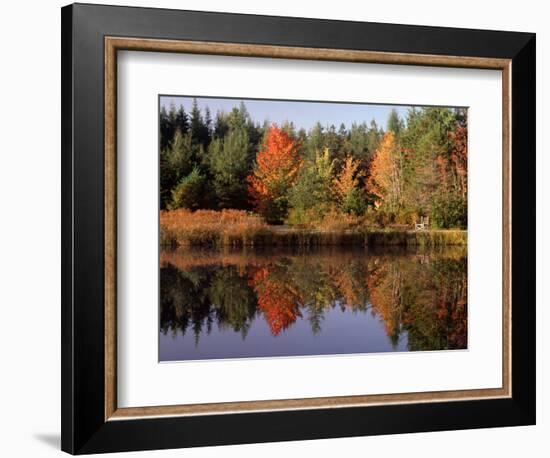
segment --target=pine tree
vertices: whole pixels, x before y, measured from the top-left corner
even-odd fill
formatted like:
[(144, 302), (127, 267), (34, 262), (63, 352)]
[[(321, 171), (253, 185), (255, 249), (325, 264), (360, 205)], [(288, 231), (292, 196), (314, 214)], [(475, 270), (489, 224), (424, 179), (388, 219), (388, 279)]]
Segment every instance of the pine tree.
[(177, 130), (173, 139), (167, 147), (161, 151), (160, 162), (161, 209), (166, 207), (171, 199), (171, 191), (181, 178), (189, 174), (193, 168), (195, 163), (194, 158), (194, 150), (191, 139), (190, 133), (184, 134)]
[(369, 131), (366, 123), (356, 124), (358, 123), (353, 123), (345, 140), (344, 139), (343, 147), (346, 152), (355, 158), (361, 161), (363, 167), (368, 168), (372, 159), (372, 155), (369, 144)]
[(318, 121), (311, 129), (308, 134), (306, 150), (306, 157), (313, 162), (318, 151), (322, 151), (324, 148), (324, 130), (321, 124)]
[(208, 106), (205, 109), (204, 123), (209, 140), (210, 139), (212, 130), (212, 119), (210, 110)]
[(172, 139), (173, 134), (172, 127), (168, 113), (164, 105), (162, 105), (160, 111), (159, 119), (160, 127), (160, 151), (164, 150), (168, 145)]
[(404, 122), (399, 116), (396, 110), (392, 109), (389, 116), (387, 124), (387, 131), (391, 131), (396, 138), (398, 138), (404, 129)]
[(213, 136), (220, 139), (224, 137), (229, 129), (227, 121), (227, 116), (221, 111), (217, 111), (216, 118), (214, 123)]
[(231, 130), (222, 140), (217, 138), (212, 141), (208, 149), (208, 159), (209, 169), (212, 176), (212, 180), (213, 190), (215, 194), (217, 208), (246, 208), (248, 204), (246, 178), (249, 171), (249, 156), (248, 151), (249, 145), (247, 132), (243, 128)]
[(194, 210), (200, 208), (202, 200), (205, 180), (199, 169), (195, 166), (189, 174), (183, 177), (175, 187), (171, 190), (171, 199), (168, 205), (168, 209), (186, 208)]
[(187, 133), (189, 126), (188, 121), (188, 117), (182, 104), (177, 111), (175, 118), (175, 130), (178, 130), (183, 134)]
[(192, 136), (193, 143), (201, 145), (205, 148), (207, 147), (209, 140), (209, 132), (202, 115), (196, 99), (193, 99), (190, 120), (190, 128)]

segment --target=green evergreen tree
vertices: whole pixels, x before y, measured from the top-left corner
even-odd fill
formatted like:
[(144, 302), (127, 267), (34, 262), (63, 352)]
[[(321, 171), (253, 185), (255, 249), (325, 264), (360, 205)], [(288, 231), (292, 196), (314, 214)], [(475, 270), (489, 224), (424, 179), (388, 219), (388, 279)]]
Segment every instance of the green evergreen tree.
[(353, 123), (344, 142), (344, 149), (352, 156), (356, 159), (360, 160), (365, 168), (369, 167), (375, 148), (371, 150), (369, 143), (369, 130), (365, 122), (361, 123), (362, 124)]
[(201, 112), (196, 99), (193, 99), (193, 101), (190, 118), (190, 128), (192, 136), (193, 143), (201, 145), (205, 148), (207, 147), (210, 139), (209, 131)]
[(171, 198), (171, 192), (174, 187), (182, 178), (190, 173), (195, 163), (194, 158), (194, 148), (192, 144), (190, 132), (184, 135), (177, 129), (173, 139), (168, 146), (161, 151), (160, 158), (160, 185), (161, 191), (160, 200), (161, 208), (166, 208)]
[(336, 130), (336, 128), (332, 123), (326, 130), (324, 137), (323, 148), (327, 148), (330, 150), (332, 157), (336, 159), (336, 164), (339, 168), (347, 153), (342, 149), (341, 139)]
[(324, 130), (320, 122), (317, 122), (311, 129), (308, 134), (307, 142), (306, 147), (306, 158), (311, 161), (314, 161), (318, 151), (322, 151), (325, 145), (324, 140)]
[(198, 168), (194, 167), (192, 171), (187, 176), (183, 177), (175, 187), (171, 190), (171, 200), (168, 206), (169, 209), (186, 208), (194, 210), (200, 208), (202, 200), (204, 187), (205, 183), (205, 179)]
[(171, 134), (172, 136), (170, 120), (166, 109), (164, 105), (160, 109), (159, 119), (160, 139), (160, 149), (161, 151), (166, 148), (171, 140)]
[(208, 106), (205, 109), (204, 122), (207, 135), (208, 133), (208, 137), (210, 140), (212, 129), (212, 118), (210, 110)]
[(407, 127), (402, 135), (401, 142), (406, 155), (404, 170), (405, 186), (405, 206), (414, 210), (417, 214), (431, 215), (435, 225), (442, 227), (457, 227), (466, 225), (466, 197), (461, 190), (456, 187), (456, 178), (453, 174), (451, 165), (454, 145), (451, 134), (457, 126), (461, 126), (464, 119), (465, 114), (459, 110), (445, 108), (429, 107), (420, 109), (410, 109), (407, 118)]
[(216, 118), (214, 123), (213, 134), (214, 138), (223, 138), (229, 129), (229, 126), (227, 122), (227, 116), (221, 111), (217, 111)]
[(183, 134), (187, 133), (187, 132), (189, 128), (189, 124), (188, 117), (182, 104), (180, 106), (176, 113), (175, 120), (175, 130), (179, 130)]
[(281, 130), (282, 130), (288, 134), (291, 138), (295, 140), (297, 139), (297, 135), (295, 126), (293, 122), (291, 121), (286, 120), (281, 126)]
[(375, 120), (373, 119), (370, 124), (367, 134), (367, 148), (369, 152), (370, 160), (372, 160), (373, 156), (379, 145), (381, 139), (383, 135), (383, 130), (379, 128)]
[(387, 127), (387, 131), (392, 131), (396, 138), (399, 138), (405, 127), (403, 120), (399, 116), (396, 110), (392, 109), (388, 118)]
[(209, 168), (212, 178), (212, 185), (216, 200), (216, 206), (219, 208), (246, 208), (248, 205), (248, 200), (246, 184), (246, 177), (250, 170), (249, 147), (248, 134), (244, 128), (239, 128), (230, 130), (223, 139), (216, 138), (210, 144), (208, 151), (208, 160)]

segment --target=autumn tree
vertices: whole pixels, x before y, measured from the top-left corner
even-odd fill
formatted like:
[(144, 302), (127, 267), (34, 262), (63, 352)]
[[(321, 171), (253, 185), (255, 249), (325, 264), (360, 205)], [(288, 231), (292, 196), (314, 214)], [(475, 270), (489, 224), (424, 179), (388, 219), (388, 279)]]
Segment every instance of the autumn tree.
[(384, 135), (374, 156), (367, 185), (367, 190), (375, 196), (375, 207), (385, 206), (391, 212), (396, 213), (402, 204), (403, 192), (403, 157), (396, 143), (394, 133), (390, 131)]
[(262, 214), (269, 223), (282, 223), (288, 211), (288, 196), (289, 190), (296, 181), (302, 162), (298, 153), (298, 145), (290, 136), (274, 124), (268, 131), (264, 142), (256, 157), (256, 163), (253, 173), (248, 176), (248, 187), (250, 196), (258, 212)]
[[(269, 120), (253, 121), (243, 101), (226, 112), (219, 110), (214, 114), (202, 101), (188, 100), (189, 105), (161, 105), (159, 116), (160, 144), (160, 197), (162, 209), (181, 205), (191, 208), (218, 209), (222, 208), (255, 209), (271, 223), (278, 223), (319, 225), (329, 212), (339, 219), (341, 213), (361, 214), (368, 203), (374, 203), (378, 210), (370, 215), (379, 224), (385, 225), (393, 221), (410, 224), (421, 216), (429, 216), (431, 227), (452, 228), (467, 228), (467, 201), (468, 183), (467, 160), (467, 112), (466, 108), (410, 107), (405, 119), (394, 109), (389, 112), (385, 133), (374, 121), (324, 126), (319, 121), (307, 130), (289, 120), (279, 127), (270, 125)], [(191, 203), (187, 198), (193, 195), (200, 182), (202, 187), (199, 201)]]
[(346, 213), (359, 215), (363, 213), (366, 208), (364, 193), (360, 186), (360, 181), (364, 176), (364, 171), (359, 170), (360, 162), (351, 156), (347, 156), (340, 171), (333, 180), (334, 192), (341, 210)]
[(333, 198), (332, 185), (334, 162), (331, 158), (329, 149), (325, 148), (323, 152), (317, 151), (314, 162), (308, 161), (302, 166), (297, 180), (295, 184), (289, 192), (289, 202), (291, 209), (289, 213), (289, 220), (290, 224), (303, 224), (322, 217), (328, 210)]

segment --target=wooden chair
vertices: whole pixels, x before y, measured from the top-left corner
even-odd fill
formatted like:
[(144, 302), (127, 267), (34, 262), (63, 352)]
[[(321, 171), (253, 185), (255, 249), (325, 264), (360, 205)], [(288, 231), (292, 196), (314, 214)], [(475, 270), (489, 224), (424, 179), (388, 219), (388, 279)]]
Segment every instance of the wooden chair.
[(420, 218), (420, 222), (415, 223), (415, 230), (427, 230), (429, 227), (429, 217), (423, 217), (423, 216)]

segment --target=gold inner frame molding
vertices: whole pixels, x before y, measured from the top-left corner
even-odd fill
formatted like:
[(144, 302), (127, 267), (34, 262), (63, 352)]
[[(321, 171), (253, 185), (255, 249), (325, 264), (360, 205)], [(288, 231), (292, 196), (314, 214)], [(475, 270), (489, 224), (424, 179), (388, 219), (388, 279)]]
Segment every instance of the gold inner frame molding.
[[(411, 403), (470, 400), (511, 397), (511, 150), (511, 60), (487, 58), (377, 52), (369, 51), (205, 42), (112, 37), (105, 37), (104, 86), (104, 177), (105, 181), (104, 200), (105, 231), (104, 235), (105, 281), (105, 381), (104, 409), (106, 421), (124, 420), (148, 417), (242, 413), (260, 411), (310, 409)], [(502, 335), (502, 388), (370, 395), (363, 395), (275, 400), (119, 408), (117, 404), (117, 295), (116, 266), (117, 226), (116, 222), (117, 194), (116, 142), (117, 128), (117, 54), (119, 50), (253, 57), (389, 64), (489, 69), (502, 71), (502, 152), (503, 244), (502, 248), (503, 264), (502, 314), (503, 318)]]

